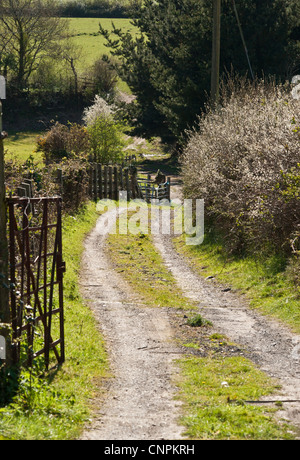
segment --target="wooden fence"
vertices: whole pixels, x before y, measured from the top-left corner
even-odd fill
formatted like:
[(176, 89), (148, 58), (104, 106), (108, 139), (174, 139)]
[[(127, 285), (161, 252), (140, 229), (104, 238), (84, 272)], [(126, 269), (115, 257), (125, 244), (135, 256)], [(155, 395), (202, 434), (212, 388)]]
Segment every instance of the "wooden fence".
[(135, 167), (128, 167), (124, 168), (119, 166), (104, 166), (100, 164), (92, 164), (89, 170), (89, 195), (93, 200), (106, 199), (119, 200), (119, 193), (122, 191), (126, 191), (128, 200), (139, 198), (143, 198), (137, 180), (137, 171)]
[(17, 189), (17, 193), (18, 197), (22, 197), (33, 198), (34, 192), (33, 180), (31, 179), (23, 179), (23, 181), (19, 187)]
[[(126, 192), (128, 202), (132, 199), (142, 199), (148, 202), (152, 199), (165, 199), (170, 200), (170, 177), (164, 183), (156, 184), (149, 174), (146, 178), (139, 177), (137, 169), (134, 165), (128, 167), (104, 165), (94, 163), (87, 170), (89, 179), (88, 192), (89, 197), (95, 201), (105, 199), (119, 200), (119, 192)], [(63, 196), (63, 186), (64, 178), (61, 170), (58, 170), (58, 179), (61, 184), (61, 193)]]
[[(103, 165), (95, 163), (86, 168), (84, 168), (72, 176), (66, 176), (62, 169), (57, 169), (54, 174), (56, 177), (58, 188), (57, 193), (64, 199), (66, 194), (71, 196), (72, 200), (78, 201), (77, 194), (82, 194), (85, 188), (85, 194), (91, 199), (95, 201), (105, 199), (119, 200), (119, 192), (126, 192), (128, 202), (132, 199), (142, 199), (149, 203), (153, 199), (165, 200), (170, 200), (170, 178), (166, 178), (164, 182), (157, 184), (155, 179), (149, 174), (145, 177), (139, 176), (136, 166), (130, 166), (126, 167), (120, 166)], [(17, 190), (17, 195), (20, 197), (32, 198), (34, 194), (33, 180), (25, 178)]]

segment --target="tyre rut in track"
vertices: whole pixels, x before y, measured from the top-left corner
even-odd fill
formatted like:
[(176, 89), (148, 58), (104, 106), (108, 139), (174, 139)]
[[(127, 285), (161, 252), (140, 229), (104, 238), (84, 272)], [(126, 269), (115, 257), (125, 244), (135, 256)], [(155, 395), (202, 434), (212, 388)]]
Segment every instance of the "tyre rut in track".
[(87, 427), (81, 439), (86, 440), (139, 440), (182, 439), (183, 428), (178, 423), (180, 412), (180, 403), (174, 399), (176, 388), (171, 384), (176, 370), (174, 359), (179, 353), (172, 340), (172, 333), (166, 309), (147, 308), (132, 294), (124, 282), (112, 268), (105, 251), (105, 237), (103, 228), (117, 217), (117, 212), (113, 210), (100, 217), (96, 226), (86, 240), (82, 268), (82, 293), (98, 321), (100, 330), (104, 337), (109, 356), (113, 377), (110, 381), (106, 397), (99, 403), (100, 407), (91, 426)]
[(206, 280), (193, 270), (187, 260), (177, 252), (169, 235), (163, 235), (158, 231), (153, 237), (155, 246), (161, 254), (165, 264), (174, 277), (185, 296), (198, 303), (199, 313), (206, 319), (212, 322), (214, 327), (245, 350), (246, 356), (250, 359), (263, 371), (276, 380), (282, 388), (279, 394), (268, 397), (275, 403), (279, 401), (283, 402), (282, 410), (278, 411), (278, 417), (285, 419), (295, 425), (300, 437), (300, 336), (291, 332), (288, 328), (250, 308), (244, 299), (239, 295), (211, 280)]

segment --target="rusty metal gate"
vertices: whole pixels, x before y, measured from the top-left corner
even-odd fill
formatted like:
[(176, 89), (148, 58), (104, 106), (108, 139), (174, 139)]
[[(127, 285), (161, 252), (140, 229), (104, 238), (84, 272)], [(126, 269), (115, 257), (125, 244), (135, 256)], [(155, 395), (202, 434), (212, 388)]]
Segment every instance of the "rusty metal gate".
[(45, 366), (48, 369), (53, 357), (60, 365), (65, 359), (64, 331), (63, 278), (65, 267), (62, 257), (62, 198), (20, 198), (14, 197), (8, 199), (9, 219), (9, 257), (11, 292), (10, 299), (12, 326), (13, 359), (15, 363), (25, 360), (30, 367), (37, 356), (44, 355)]

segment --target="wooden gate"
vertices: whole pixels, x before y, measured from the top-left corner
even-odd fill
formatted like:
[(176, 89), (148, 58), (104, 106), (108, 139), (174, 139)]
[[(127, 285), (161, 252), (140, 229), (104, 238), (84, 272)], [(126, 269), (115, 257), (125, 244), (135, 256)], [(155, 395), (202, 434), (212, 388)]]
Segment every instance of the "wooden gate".
[(55, 360), (60, 364), (65, 360), (64, 337), (63, 278), (65, 267), (62, 258), (62, 198), (21, 198), (14, 197), (8, 199), (9, 217), (9, 257), (11, 290), (10, 301), (12, 328), (13, 359), (16, 364), (25, 358), (29, 367), (38, 355), (44, 355), (45, 365), (48, 370), (51, 359), (50, 351), (54, 352)]
[(152, 199), (161, 200), (165, 200), (170, 201), (170, 178), (166, 178), (166, 182), (163, 182), (157, 185), (149, 173), (146, 178), (138, 178), (137, 181), (139, 187), (140, 193), (141, 198), (145, 200), (146, 202), (150, 203)]

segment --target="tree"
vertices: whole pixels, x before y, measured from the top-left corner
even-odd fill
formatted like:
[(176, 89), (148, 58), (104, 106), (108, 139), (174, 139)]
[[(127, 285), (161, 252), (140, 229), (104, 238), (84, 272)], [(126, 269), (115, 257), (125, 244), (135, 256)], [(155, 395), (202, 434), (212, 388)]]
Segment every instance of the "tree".
[[(132, 23), (140, 32), (134, 35), (116, 28), (111, 35), (100, 27), (101, 33), (105, 36), (113, 54), (121, 60), (120, 75), (128, 84), (137, 98), (134, 104), (135, 114), (141, 123), (148, 128), (160, 131), (162, 127), (177, 138), (186, 128), (191, 127), (202, 110), (210, 92), (212, 25), (212, 0), (144, 0), (142, 5), (135, 6), (131, 16), (135, 18)], [(236, 4), (249, 53), (251, 63), (256, 75), (275, 74), (279, 77), (284, 77), (291, 57), (291, 47), (290, 38), (291, 26), (299, 25), (300, 17), (299, 9), (290, 6), (298, 3), (294, 0), (236, 0)], [(221, 41), (221, 73), (233, 67), (236, 72), (244, 75), (249, 69), (233, 8), (232, 0), (222, 0)]]
[(204, 93), (197, 88), (209, 89), (210, 75), (207, 62), (211, 53), (211, 43), (207, 35), (210, 31), (209, 26), (211, 19), (207, 11), (203, 7), (203, 2), (198, 0), (163, 0), (156, 2), (145, 0), (142, 7), (135, 7), (132, 16), (136, 18), (132, 22), (140, 31), (139, 36), (133, 36), (119, 29), (113, 28), (113, 36), (109, 36), (108, 32), (100, 28), (114, 54), (121, 60), (120, 73), (137, 97), (137, 102), (135, 106), (140, 121), (149, 128), (167, 132), (177, 135), (190, 123), (194, 121), (194, 114), (203, 104), (205, 98)]
[(13, 66), (14, 60), (12, 49), (12, 37), (6, 34), (5, 33), (2, 25), (0, 21), (0, 39), (1, 37), (0, 46), (0, 74), (4, 76), (6, 79), (8, 71), (8, 68)]
[(74, 79), (74, 87), (76, 98), (78, 95), (78, 77), (77, 64), (81, 57), (81, 55), (82, 49), (81, 49), (68, 40), (65, 44), (62, 50), (62, 57), (70, 66)]
[(62, 19), (57, 16), (57, 12), (56, 3), (51, 0), (2, 0), (0, 6), (0, 40), (3, 42), (9, 40), (9, 54), (14, 63), (11, 66), (14, 84), (18, 90), (23, 90), (28, 84), (29, 77), (38, 66), (41, 60), (46, 56), (53, 56), (59, 52), (59, 40), (65, 37), (67, 29), (67, 21)]
[[(289, 16), (295, 16), (295, 9), (289, 11), (287, 7), (292, 2), (285, 0), (235, 0), (236, 6), (241, 24), (247, 47), (250, 61), (255, 75), (261, 77), (270, 74), (280, 77), (285, 77), (291, 54), (289, 51)], [(236, 71), (244, 75), (249, 69), (245, 53), (239, 32), (238, 26), (233, 13), (233, 0), (222, 0), (222, 29), (221, 52), (221, 66), (229, 69), (231, 65)]]
[(118, 163), (123, 159), (124, 155), (123, 149), (125, 144), (124, 143), (122, 130), (123, 126), (119, 123), (115, 121), (112, 115), (103, 115), (97, 117), (93, 123), (87, 127), (89, 135), (91, 158), (97, 163), (107, 164), (111, 163), (114, 164)]

